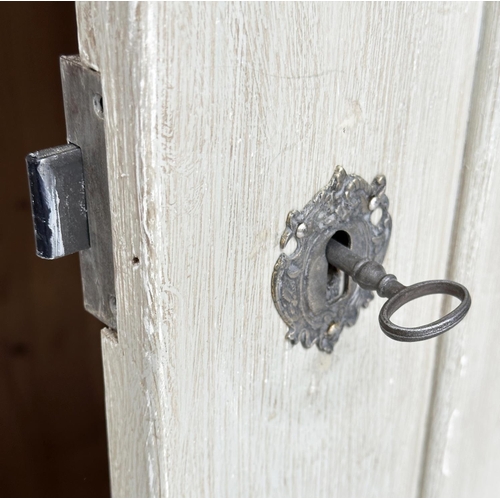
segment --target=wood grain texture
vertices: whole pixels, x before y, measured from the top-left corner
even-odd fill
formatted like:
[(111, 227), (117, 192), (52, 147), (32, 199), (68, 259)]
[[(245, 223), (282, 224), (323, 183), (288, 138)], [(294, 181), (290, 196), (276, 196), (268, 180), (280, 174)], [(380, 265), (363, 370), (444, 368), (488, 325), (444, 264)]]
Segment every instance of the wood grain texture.
[(473, 305), (467, 320), (454, 331), (440, 340), (438, 351), (438, 366), (432, 407), (422, 491), (425, 496), (469, 497), (500, 496), (500, 345), (498, 339), (500, 284), (500, 269), (498, 262), (500, 243), (500, 185), (499, 168), (500, 154), (498, 147), (500, 140), (500, 6), (496, 3), (485, 3), (482, 42), (478, 57), (464, 159), (462, 186), (457, 211), (457, 224), (451, 255), (449, 277), (467, 285), (473, 298)]
[[(284, 338), (286, 328), (274, 308), (269, 284), (288, 210), (302, 207), (328, 181), (336, 164), (370, 179), (379, 172), (387, 175), (395, 229), (385, 266), (406, 283), (445, 276), (480, 26), (480, 4), (295, 4), (89, 3), (78, 4), (80, 48), (83, 59), (103, 74), (118, 303), (118, 336), (105, 332), (103, 339), (113, 495), (122, 496), (409, 496), (417, 493), (436, 341), (409, 345), (392, 342), (380, 332), (376, 317), (383, 301), (376, 299), (355, 326), (343, 333), (333, 355), (289, 345)], [(416, 323), (439, 314), (441, 302), (437, 299), (408, 312), (403, 320)]]

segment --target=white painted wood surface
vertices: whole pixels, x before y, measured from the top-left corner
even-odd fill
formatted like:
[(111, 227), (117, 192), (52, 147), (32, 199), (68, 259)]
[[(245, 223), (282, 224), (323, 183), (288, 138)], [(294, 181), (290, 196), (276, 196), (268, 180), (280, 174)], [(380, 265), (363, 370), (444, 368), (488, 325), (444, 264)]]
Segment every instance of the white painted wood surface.
[(473, 298), (473, 304), (467, 321), (439, 341), (435, 391), (433, 397), (422, 492), (427, 496), (468, 497), (500, 496), (500, 346), (498, 335), (500, 296), (500, 180), (499, 164), (500, 124), (500, 7), (498, 3), (486, 3), (483, 18), (483, 31), (481, 47), (478, 57), (464, 159), (462, 186), (457, 212), (456, 231), (450, 259), (450, 278), (467, 284)]
[[(413, 496), (419, 491), (436, 341), (406, 345), (391, 341), (378, 330), (377, 315), (383, 301), (376, 298), (354, 327), (344, 331), (333, 355), (289, 345), (284, 339), (286, 328), (274, 308), (270, 292), (271, 273), (279, 252), (278, 243), (289, 209), (300, 208), (330, 179), (335, 163), (370, 180), (378, 172), (386, 174), (395, 228), (385, 265), (405, 283), (445, 277), (481, 22), (481, 4), (419, 4), (269, 3), (225, 4), (84, 2), (77, 7), (81, 56), (89, 65), (101, 71), (103, 80), (117, 285), (118, 335), (104, 331), (103, 343), (113, 494), (126, 496)], [(435, 299), (408, 310), (404, 321), (418, 323), (440, 313), (440, 301)]]

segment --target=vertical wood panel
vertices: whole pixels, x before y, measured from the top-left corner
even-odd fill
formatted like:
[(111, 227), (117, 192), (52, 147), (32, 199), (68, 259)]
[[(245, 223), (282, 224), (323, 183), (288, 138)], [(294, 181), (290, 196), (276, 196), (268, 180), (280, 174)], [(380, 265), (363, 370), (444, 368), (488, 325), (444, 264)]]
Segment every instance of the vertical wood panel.
[[(118, 300), (118, 337), (107, 332), (103, 338), (113, 490), (115, 495), (252, 496), (408, 496), (417, 493), (435, 342), (407, 345), (391, 342), (378, 329), (377, 316), (382, 300), (376, 299), (354, 327), (345, 331), (332, 356), (285, 342), (286, 329), (271, 303), (270, 280), (287, 211), (302, 207), (329, 179), (336, 163), (369, 179), (381, 171), (388, 179), (395, 228), (386, 264), (405, 283), (444, 276), (459, 177), (480, 22), (480, 4), (307, 4), (81, 3), (78, 8), (81, 55), (103, 73)], [(438, 299), (406, 315), (406, 321), (420, 322), (440, 312)]]
[(467, 285), (473, 298), (473, 305), (466, 322), (440, 340), (437, 370), (423, 480), (423, 492), (426, 496), (467, 497), (500, 496), (500, 346), (498, 335), (500, 288), (500, 268), (498, 261), (500, 242), (500, 179), (499, 175), (500, 111), (500, 6), (496, 3), (486, 3), (483, 18), (483, 31), (481, 47), (478, 57), (464, 159), (462, 187), (457, 210), (457, 221), (449, 273), (449, 277)]

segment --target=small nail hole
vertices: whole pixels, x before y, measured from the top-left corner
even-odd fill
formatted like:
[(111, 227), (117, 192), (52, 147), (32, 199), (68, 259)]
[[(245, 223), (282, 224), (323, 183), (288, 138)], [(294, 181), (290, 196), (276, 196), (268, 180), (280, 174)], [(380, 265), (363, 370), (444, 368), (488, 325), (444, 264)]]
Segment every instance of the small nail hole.
[(109, 303), (110, 309), (113, 314), (116, 314), (116, 309), (117, 305), (116, 296), (112, 295), (110, 295), (109, 299)]
[(132, 262), (133, 265), (138, 265), (140, 261), (138, 257), (134, 256), (136, 257), (133, 257)]
[(102, 119), (104, 114), (103, 107), (103, 99), (101, 95), (99, 94), (94, 94), (93, 99), (93, 104), (94, 110), (97, 116)]

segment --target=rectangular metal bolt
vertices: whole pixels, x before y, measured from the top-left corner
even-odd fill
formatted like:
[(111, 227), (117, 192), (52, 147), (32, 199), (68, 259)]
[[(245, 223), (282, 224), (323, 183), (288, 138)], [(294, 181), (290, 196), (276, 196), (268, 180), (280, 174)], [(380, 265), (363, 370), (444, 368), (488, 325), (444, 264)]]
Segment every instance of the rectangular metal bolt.
[(80, 148), (72, 144), (68, 144), (31, 153), (26, 158), (30, 189), (37, 255), (45, 259), (55, 259), (90, 248), (83, 168), (82, 154)]

